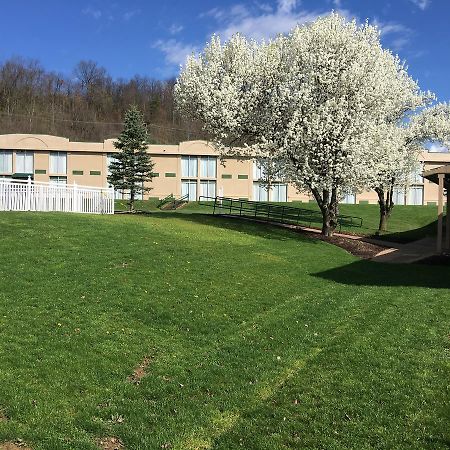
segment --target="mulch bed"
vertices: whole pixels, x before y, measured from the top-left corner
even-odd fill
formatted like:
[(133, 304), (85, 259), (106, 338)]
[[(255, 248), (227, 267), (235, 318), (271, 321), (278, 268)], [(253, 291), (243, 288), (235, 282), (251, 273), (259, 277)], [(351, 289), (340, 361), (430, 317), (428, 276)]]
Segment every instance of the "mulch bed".
[(354, 239), (335, 235), (331, 237), (327, 237), (317, 233), (301, 230), (296, 231), (300, 233), (306, 235), (311, 238), (321, 240), (332, 244), (337, 246), (358, 257), (364, 259), (370, 259), (374, 257), (382, 251), (386, 249), (386, 247), (381, 246), (366, 242), (362, 240), (358, 239)]

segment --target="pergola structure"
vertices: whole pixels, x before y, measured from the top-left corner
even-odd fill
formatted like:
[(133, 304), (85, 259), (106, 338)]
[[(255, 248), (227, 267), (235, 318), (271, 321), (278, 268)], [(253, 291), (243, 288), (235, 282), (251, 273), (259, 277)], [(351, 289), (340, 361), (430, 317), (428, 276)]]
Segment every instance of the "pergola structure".
[[(442, 253), (444, 249), (450, 252), (450, 175), (450, 164), (431, 169), (423, 172), (423, 177), (438, 185), (438, 219), (437, 242), (437, 252)], [(445, 235), (445, 242), (443, 238), (444, 222), (443, 218), (444, 194), (444, 189), (446, 190), (447, 210), (446, 214)]]

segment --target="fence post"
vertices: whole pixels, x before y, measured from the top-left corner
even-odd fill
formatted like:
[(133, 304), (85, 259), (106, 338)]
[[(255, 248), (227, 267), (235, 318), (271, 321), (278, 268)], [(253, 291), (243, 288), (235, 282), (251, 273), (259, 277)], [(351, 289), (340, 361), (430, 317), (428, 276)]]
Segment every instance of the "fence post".
[(110, 214), (114, 214), (115, 210), (115, 191), (114, 187), (110, 187), (110, 200), (111, 210)]
[(78, 188), (76, 183), (74, 180), (73, 187), (73, 212), (79, 212), (78, 209)]
[(26, 210), (29, 211), (31, 210), (31, 176), (28, 176), (27, 182), (26, 193)]

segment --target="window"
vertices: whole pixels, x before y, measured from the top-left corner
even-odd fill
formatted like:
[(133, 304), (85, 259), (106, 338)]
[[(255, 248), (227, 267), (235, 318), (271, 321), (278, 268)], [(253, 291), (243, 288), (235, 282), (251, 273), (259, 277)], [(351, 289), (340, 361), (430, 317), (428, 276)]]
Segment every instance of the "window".
[(253, 161), (253, 179), (256, 180), (264, 180), (266, 177), (266, 173), (265, 169), (261, 166), (259, 162), (255, 161)]
[(31, 174), (33, 173), (34, 165), (33, 161), (34, 157), (33, 152), (27, 151), (19, 151), (17, 152), (16, 153), (16, 165), (15, 172), (18, 173), (24, 173)]
[(12, 151), (0, 151), (0, 173), (12, 173)]
[(216, 183), (215, 181), (201, 180), (200, 183), (200, 195), (202, 196), (215, 198), (216, 196)]
[(197, 177), (198, 175), (198, 158), (195, 156), (182, 156), (181, 158), (182, 170), (182, 176), (185, 177)]
[[(117, 160), (114, 153), (108, 153), (107, 156), (107, 175), (111, 175), (110, 166), (112, 162)], [(114, 191), (114, 195), (115, 199), (122, 199), (127, 198), (123, 191), (120, 191), (115, 189)], [(110, 188), (114, 186), (108, 184), (109, 189)], [(129, 199), (129, 194), (128, 197)]]
[(67, 184), (67, 177), (59, 176), (50, 176), (50, 184), (57, 185), (63, 185)]
[(55, 151), (57, 152), (50, 152), (50, 173), (53, 174), (66, 174), (67, 172), (67, 153), (65, 152), (59, 152)]
[(423, 179), (421, 175), (422, 175), (423, 169), (423, 165), (421, 164), (413, 171), (411, 173), (409, 179), (410, 177), (410, 184), (423, 184)]
[(395, 205), (404, 205), (405, 203), (405, 192), (404, 188), (400, 188), (396, 187), (398, 188), (394, 188), (393, 195), (393, 201)]
[(216, 175), (217, 157), (207, 156), (205, 157), (201, 157), (200, 161), (200, 165), (201, 169), (200, 174), (202, 177), (211, 178), (216, 178)]
[(271, 200), (275, 202), (287, 202), (287, 185), (285, 184), (279, 183), (275, 183), (272, 185), (271, 196)]
[(258, 201), (268, 201), (268, 192), (265, 185), (261, 184), (258, 182), (254, 182), (253, 185), (253, 200)]
[(355, 193), (346, 193), (342, 199), (340, 203), (349, 204), (356, 204), (356, 197)]
[(181, 185), (182, 183), (182, 195), (183, 197), (187, 195), (188, 195), (189, 202), (190, 201), (196, 201), (197, 199), (197, 182), (192, 180), (182, 180)]
[(409, 188), (408, 193), (408, 205), (423, 205), (423, 186), (414, 186)]

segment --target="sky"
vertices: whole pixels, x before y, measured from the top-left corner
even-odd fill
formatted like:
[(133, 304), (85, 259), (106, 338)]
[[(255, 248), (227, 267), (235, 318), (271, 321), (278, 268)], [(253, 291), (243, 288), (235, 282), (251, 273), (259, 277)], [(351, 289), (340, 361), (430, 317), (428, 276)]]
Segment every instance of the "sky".
[(92, 0), (63, 1), (58, 0), (1, 0), (3, 17), (0, 44), (0, 62), (14, 56), (39, 60), (46, 69), (70, 76), (76, 63), (83, 59), (94, 60), (107, 69), (113, 78), (130, 78), (136, 74), (161, 79), (176, 77), (187, 54), (200, 51), (214, 32), (226, 40), (236, 31), (257, 39), (287, 32), (298, 23), (303, 23), (334, 10), (360, 22), (367, 20), (380, 27), (383, 45), (389, 48), (406, 61), (411, 75), (418, 80), (421, 88), (435, 93), (440, 101), (450, 101), (450, 0), (224, 0), (220, 1), (192, 0), (124, 0), (120, 1)]

